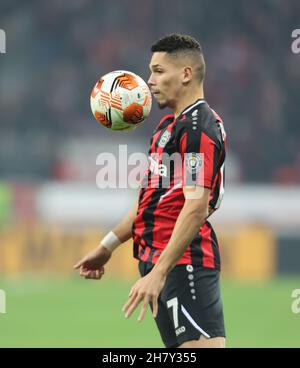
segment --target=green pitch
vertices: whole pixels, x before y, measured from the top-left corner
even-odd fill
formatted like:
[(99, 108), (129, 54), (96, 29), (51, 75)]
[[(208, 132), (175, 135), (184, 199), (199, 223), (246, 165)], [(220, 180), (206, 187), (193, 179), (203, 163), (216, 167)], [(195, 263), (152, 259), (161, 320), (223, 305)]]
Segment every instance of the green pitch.
[[(76, 277), (72, 279), (29, 278), (9, 280), (0, 279), (0, 288), (6, 292), (6, 314), (0, 314), (0, 347), (163, 347), (149, 310), (145, 320), (141, 323), (137, 322), (137, 312), (126, 321), (121, 310), (132, 284), (108, 279), (105, 280), (100, 281), (82, 280)], [(226, 321), (227, 335), (227, 347), (300, 347), (300, 314), (293, 314), (291, 308), (292, 300), (291, 296), (292, 290), (300, 288), (300, 279), (277, 279), (267, 283), (238, 283), (227, 280), (223, 282), (223, 297)]]

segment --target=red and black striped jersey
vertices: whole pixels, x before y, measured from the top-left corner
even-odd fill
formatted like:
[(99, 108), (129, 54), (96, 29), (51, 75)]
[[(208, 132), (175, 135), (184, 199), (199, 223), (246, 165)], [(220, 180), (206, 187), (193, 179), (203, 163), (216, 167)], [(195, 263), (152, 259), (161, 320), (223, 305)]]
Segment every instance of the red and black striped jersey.
[[(139, 204), (137, 214), (132, 229), (134, 244), (134, 257), (143, 261), (155, 263), (168, 243), (177, 220), (185, 201), (183, 186), (188, 185), (188, 180), (196, 180), (197, 184), (210, 189), (209, 210), (210, 215), (219, 207), (224, 193), (224, 164), (226, 152), (226, 136), (222, 120), (209, 106), (204, 99), (200, 99), (188, 107), (175, 119), (173, 115), (168, 115), (163, 118), (153, 133), (150, 144), (149, 155), (149, 167), (142, 183), (139, 195)], [(187, 247), (177, 264), (189, 264), (198, 265), (203, 267), (220, 269), (220, 254), (218, 240), (210, 223), (206, 220), (193, 240)], [(195, 167), (202, 167), (201, 174), (194, 178)], [(180, 164), (175, 160), (170, 159), (170, 157), (180, 157)]]

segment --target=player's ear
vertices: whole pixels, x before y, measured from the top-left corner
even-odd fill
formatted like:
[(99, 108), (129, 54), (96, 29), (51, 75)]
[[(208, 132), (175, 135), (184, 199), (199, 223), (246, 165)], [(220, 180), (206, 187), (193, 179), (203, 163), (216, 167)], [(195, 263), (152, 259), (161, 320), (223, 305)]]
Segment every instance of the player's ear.
[(182, 79), (183, 84), (186, 84), (190, 82), (192, 78), (192, 67), (190, 66), (186, 66), (185, 68), (184, 66), (183, 75), (183, 81)]

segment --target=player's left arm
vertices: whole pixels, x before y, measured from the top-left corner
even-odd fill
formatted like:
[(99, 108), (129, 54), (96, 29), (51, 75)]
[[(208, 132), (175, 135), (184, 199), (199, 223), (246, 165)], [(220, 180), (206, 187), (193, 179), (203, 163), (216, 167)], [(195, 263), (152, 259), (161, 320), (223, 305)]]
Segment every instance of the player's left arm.
[(209, 215), (209, 205), (210, 189), (204, 187), (194, 186), (192, 187), (184, 187), (183, 190), (185, 198), (185, 203), (178, 217), (170, 239), (168, 244), (160, 256), (153, 270), (164, 275), (168, 274), (176, 264), (188, 246), (198, 233), (200, 228), (203, 224)]
[(172, 235), (168, 244), (162, 253), (153, 269), (149, 274), (137, 281), (135, 285), (131, 289), (128, 300), (123, 309), (126, 319), (130, 316), (142, 300), (144, 302), (138, 320), (141, 321), (144, 317), (149, 302), (153, 302), (153, 316), (156, 317), (158, 309), (157, 299), (165, 283), (166, 278), (168, 274), (176, 264), (186, 249), (188, 245), (196, 235), (208, 216), (208, 210), (210, 190), (203, 187), (196, 186), (192, 187), (184, 187), (185, 203), (177, 219)]

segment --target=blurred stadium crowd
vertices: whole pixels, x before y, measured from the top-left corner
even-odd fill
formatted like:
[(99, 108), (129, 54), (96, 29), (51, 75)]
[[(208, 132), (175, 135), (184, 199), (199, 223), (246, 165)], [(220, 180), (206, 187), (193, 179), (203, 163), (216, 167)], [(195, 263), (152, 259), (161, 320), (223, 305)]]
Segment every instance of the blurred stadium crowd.
[[(300, 184), (300, 131), (299, 116), (300, 54), (296, 55), (291, 52), (291, 31), (299, 27), (300, 2), (296, 0), (235, 1), (229, 0), (218, 9), (215, 2), (208, 0), (190, 0), (186, 1), (160, 0), (145, 1), (135, 0), (87, 0), (17, 1), (1, 0), (0, 27), (7, 33), (7, 55), (0, 55), (0, 117), (0, 172), (3, 179), (54, 179), (62, 176), (57, 164), (63, 160), (61, 152), (70, 139), (97, 139), (100, 153), (103, 141), (117, 138), (93, 121), (89, 105), (89, 94), (96, 80), (103, 74), (115, 69), (127, 69), (135, 72), (147, 80), (151, 44), (163, 35), (176, 31), (190, 34), (200, 39), (207, 61), (206, 98), (213, 108), (223, 117), (229, 137), (229, 158), (231, 169), (230, 179), (234, 182), (258, 182), (289, 184)], [(134, 141), (147, 142), (162, 112), (155, 107), (151, 116), (143, 126), (124, 138), (129, 145)]]

